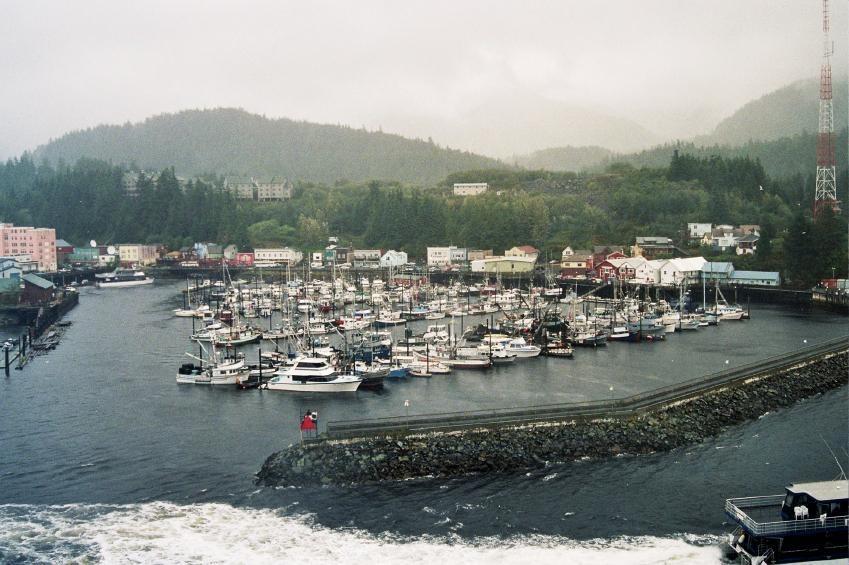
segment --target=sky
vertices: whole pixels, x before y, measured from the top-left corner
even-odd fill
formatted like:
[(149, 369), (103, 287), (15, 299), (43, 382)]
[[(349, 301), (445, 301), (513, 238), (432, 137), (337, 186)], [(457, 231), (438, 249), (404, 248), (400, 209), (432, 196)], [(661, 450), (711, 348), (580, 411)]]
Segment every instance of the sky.
[[(529, 151), (551, 143), (596, 142), (591, 126), (612, 117), (619, 125), (604, 130), (602, 140), (612, 147), (662, 141), (705, 133), (745, 103), (796, 80), (817, 77), (822, 56), (821, 5), (820, 0), (555, 0), (262, 1), (126, 0), (4, 0), (0, 24), (0, 158), (7, 159), (72, 130), (108, 123), (136, 122), (156, 114), (192, 108), (239, 107), (259, 114), (387, 131), (498, 156)], [(847, 2), (832, 2), (832, 35), (836, 40), (836, 70), (846, 70)], [(518, 134), (510, 137), (494, 126), (508, 121)], [(533, 129), (549, 118), (553, 125), (535, 139)], [(622, 141), (633, 127), (641, 131), (633, 140)]]

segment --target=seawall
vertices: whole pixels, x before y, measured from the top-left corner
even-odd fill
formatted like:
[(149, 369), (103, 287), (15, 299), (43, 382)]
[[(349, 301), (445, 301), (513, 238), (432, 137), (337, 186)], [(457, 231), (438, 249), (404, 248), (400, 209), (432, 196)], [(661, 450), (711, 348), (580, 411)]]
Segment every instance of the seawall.
[(484, 472), (517, 470), (541, 466), (548, 462), (562, 462), (587, 457), (599, 458), (621, 454), (645, 454), (697, 443), (727, 428), (829, 390), (844, 386), (849, 382), (849, 357), (845, 351), (800, 367), (791, 368), (718, 389), (658, 409), (633, 416), (561, 421), (401, 436), (386, 435), (379, 437), (326, 441), (293, 445), (268, 457), (257, 475), (258, 482), (267, 485), (351, 484), (432, 476), (449, 477)]

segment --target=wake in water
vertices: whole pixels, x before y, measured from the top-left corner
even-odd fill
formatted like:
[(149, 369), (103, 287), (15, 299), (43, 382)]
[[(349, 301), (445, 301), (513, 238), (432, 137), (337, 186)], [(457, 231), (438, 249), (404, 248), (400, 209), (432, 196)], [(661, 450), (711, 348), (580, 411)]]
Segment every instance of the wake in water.
[(674, 563), (705, 564), (721, 561), (716, 537), (679, 536), (670, 538), (634, 537), (579, 542), (555, 536), (525, 536), (506, 539), (482, 538), (470, 542), (451, 537), (424, 537), (408, 538), (386, 535), (377, 536), (351, 529), (336, 530), (314, 525), (309, 517), (284, 516), (274, 510), (238, 508), (223, 504), (197, 504), (184, 506), (163, 502), (131, 505), (75, 505), (53, 506), (14, 505), (0, 506), (0, 563), (102, 562), (107, 563), (263, 563), (354, 564), (397, 563), (410, 564), (453, 563), (484, 564), (531, 563), (538, 565), (570, 563), (585, 564), (605, 563), (636, 564)]

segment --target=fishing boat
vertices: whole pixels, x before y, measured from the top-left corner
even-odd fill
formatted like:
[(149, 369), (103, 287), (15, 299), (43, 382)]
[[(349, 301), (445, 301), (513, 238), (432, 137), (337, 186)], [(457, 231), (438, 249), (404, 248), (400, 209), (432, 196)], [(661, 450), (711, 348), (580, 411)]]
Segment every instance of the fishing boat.
[(112, 273), (102, 274), (95, 274), (97, 288), (112, 288), (137, 286), (151, 284), (154, 282), (154, 278), (146, 276), (144, 272), (131, 269), (118, 269)]
[(271, 390), (294, 392), (354, 392), (359, 388), (363, 380), (362, 376), (338, 373), (327, 359), (312, 357), (299, 357), (286, 366), (281, 367), (267, 383), (264, 388)]
[(238, 355), (220, 360), (213, 352), (211, 359), (207, 360), (187, 354), (191, 357), (199, 361), (199, 364), (185, 363), (179, 368), (176, 378), (177, 383), (185, 384), (234, 385), (250, 377), (250, 369), (246, 366), (244, 357)]
[(570, 340), (573, 345), (585, 347), (598, 347), (606, 345), (608, 335), (602, 330), (597, 330), (590, 328), (576, 328)]
[(608, 336), (608, 340), (613, 341), (626, 341), (630, 339), (630, 334), (627, 327), (623, 326), (614, 326)]
[(849, 555), (849, 480), (837, 480), (790, 484), (785, 488), (785, 494), (726, 499), (725, 514), (737, 527), (727, 540), (728, 553), (740, 562), (749, 564), (810, 563), (825, 563), (834, 560), (845, 563)]

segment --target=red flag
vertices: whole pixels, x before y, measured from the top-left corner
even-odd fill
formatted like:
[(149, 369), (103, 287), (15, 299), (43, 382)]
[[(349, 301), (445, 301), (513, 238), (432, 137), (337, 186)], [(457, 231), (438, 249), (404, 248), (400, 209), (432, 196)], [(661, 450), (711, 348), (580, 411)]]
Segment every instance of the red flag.
[(300, 430), (304, 431), (309, 430), (316, 430), (316, 422), (311, 418), (307, 415), (305, 416), (300, 425)]

